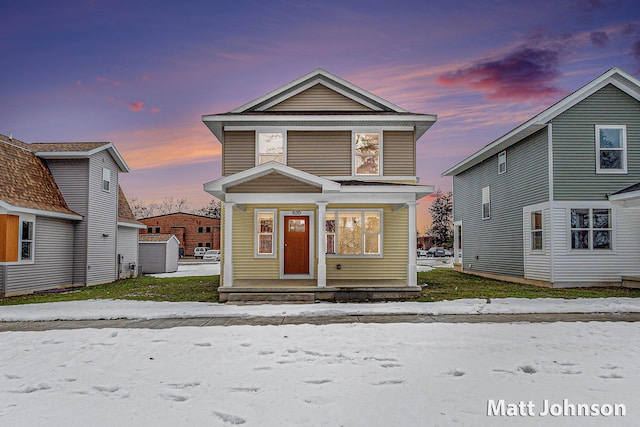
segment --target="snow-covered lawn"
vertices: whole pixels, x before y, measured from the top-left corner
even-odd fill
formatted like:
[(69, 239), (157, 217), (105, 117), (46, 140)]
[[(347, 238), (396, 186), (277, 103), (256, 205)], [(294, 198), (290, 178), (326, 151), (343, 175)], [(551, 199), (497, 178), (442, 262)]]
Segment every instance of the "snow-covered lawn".
[[(159, 330), (131, 329), (95, 329), (0, 333), (0, 425), (13, 426), (372, 426), (497, 425), (639, 425), (640, 395), (636, 390), (640, 377), (640, 323), (583, 323), (517, 324), (348, 324), (334, 325), (194, 327)], [(539, 417), (545, 398), (554, 404), (568, 398), (569, 404), (625, 405), (626, 417)], [(486, 416), (489, 399), (507, 404), (531, 403), (535, 416)]]
[(264, 316), (268, 317), (289, 316), (326, 316), (404, 314), (439, 315), (448, 314), (507, 314), (530, 313), (607, 313), (640, 312), (640, 298), (603, 298), (557, 299), (551, 298), (531, 299), (505, 298), (488, 301), (484, 299), (465, 299), (427, 303), (409, 302), (365, 303), (336, 303), (257, 305), (230, 305), (214, 303), (133, 301), (115, 300), (90, 300), (7, 306), (0, 307), (0, 321), (76, 320), (113, 319), (123, 318), (134, 319), (176, 318), (187, 317), (249, 317)]
[(168, 273), (149, 274), (149, 276), (160, 278), (180, 277), (197, 276), (205, 276), (220, 275), (220, 262), (194, 262), (192, 263), (182, 263), (178, 265), (178, 269), (176, 272)]

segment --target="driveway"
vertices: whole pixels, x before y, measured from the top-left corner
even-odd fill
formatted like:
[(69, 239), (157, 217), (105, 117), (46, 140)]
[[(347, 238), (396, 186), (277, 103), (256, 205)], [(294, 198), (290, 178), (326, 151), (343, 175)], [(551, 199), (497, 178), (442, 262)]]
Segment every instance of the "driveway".
[(220, 262), (186, 262), (182, 263), (179, 263), (177, 272), (168, 273), (150, 274), (149, 276), (160, 278), (182, 277), (193, 276), (205, 276), (220, 275)]

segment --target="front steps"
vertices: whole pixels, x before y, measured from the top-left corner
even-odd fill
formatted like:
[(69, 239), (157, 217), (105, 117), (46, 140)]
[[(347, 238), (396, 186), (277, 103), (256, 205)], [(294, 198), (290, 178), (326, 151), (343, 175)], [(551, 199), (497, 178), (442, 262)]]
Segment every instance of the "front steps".
[(299, 288), (273, 288), (261, 287), (257, 288), (237, 287), (222, 287), (218, 288), (219, 302), (240, 303), (313, 303), (317, 301), (338, 302), (369, 302), (403, 300), (420, 297), (421, 288), (417, 287), (353, 287)]

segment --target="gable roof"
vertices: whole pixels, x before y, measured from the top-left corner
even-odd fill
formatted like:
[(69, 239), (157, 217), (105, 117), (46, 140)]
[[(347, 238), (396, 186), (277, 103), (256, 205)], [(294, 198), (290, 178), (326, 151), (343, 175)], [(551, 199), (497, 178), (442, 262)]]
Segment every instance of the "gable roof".
[(640, 81), (622, 70), (614, 67), (551, 106), (529, 120), (518, 126), (459, 163), (442, 173), (443, 176), (454, 176), (478, 164), (547, 126), (550, 121), (588, 97), (609, 84), (614, 86), (640, 102)]
[(316, 69), (285, 84), (231, 111), (231, 113), (239, 113), (253, 111), (263, 111), (285, 100), (318, 84), (322, 85), (373, 110), (378, 111), (408, 112), (400, 107), (321, 68)]
[(56, 143), (37, 143), (29, 144), (29, 147), (38, 157), (46, 159), (60, 159), (83, 158), (88, 158), (101, 151), (107, 150), (118, 166), (121, 172), (129, 172), (130, 170), (127, 164), (113, 144), (110, 142), (60, 142)]
[(320, 177), (279, 163), (271, 161), (235, 174), (218, 179), (204, 184), (203, 190), (224, 201), (227, 188), (241, 184), (270, 174), (274, 172), (284, 176), (304, 183), (313, 186), (322, 188), (322, 192), (339, 192), (341, 186), (337, 182)]
[(136, 219), (120, 185), (118, 187), (118, 225), (127, 227), (140, 228), (146, 228), (146, 225), (142, 223)]
[(179, 243), (179, 240), (174, 235), (170, 234), (140, 234), (138, 237), (140, 243), (166, 243), (173, 238)]
[(76, 220), (81, 220), (82, 216), (69, 209), (47, 166), (29, 149), (30, 145), (15, 139), (0, 135), (0, 156), (3, 160), (3, 165), (0, 169), (0, 207), (5, 209)]
[[(223, 140), (224, 127), (241, 125), (260, 126), (335, 126), (344, 125), (365, 127), (376, 126), (415, 126), (415, 140), (419, 139), (437, 120), (437, 115), (412, 113), (325, 70), (319, 68), (228, 112), (220, 114), (203, 115), (202, 119), (219, 141)], [(320, 107), (312, 109), (289, 111), (271, 107), (286, 105), (286, 101), (317, 87), (319, 85), (338, 95), (363, 106), (360, 110), (350, 107), (343, 110), (330, 109), (332, 104), (327, 102), (327, 111)]]

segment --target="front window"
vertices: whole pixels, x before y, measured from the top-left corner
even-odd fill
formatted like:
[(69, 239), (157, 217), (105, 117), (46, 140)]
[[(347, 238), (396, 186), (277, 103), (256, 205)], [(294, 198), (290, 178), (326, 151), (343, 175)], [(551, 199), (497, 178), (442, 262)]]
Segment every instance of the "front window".
[(596, 139), (596, 169), (597, 173), (627, 173), (626, 156), (626, 126), (617, 125), (597, 126), (595, 127)]
[(380, 175), (380, 133), (355, 133), (355, 142), (354, 151), (355, 157), (354, 161), (355, 173), (357, 175)]
[(285, 145), (283, 132), (262, 132), (258, 134), (258, 155), (257, 164), (259, 165), (267, 162), (272, 161), (284, 164), (284, 149)]
[(498, 174), (506, 173), (507, 169), (507, 162), (506, 151), (502, 151), (502, 152), (498, 154)]
[(582, 250), (612, 249), (612, 232), (611, 209), (586, 209), (571, 209), (570, 217), (571, 239), (571, 249)]
[(21, 231), (20, 235), (21, 239), (21, 250), (20, 261), (32, 261), (34, 258), (34, 221), (21, 221)]
[(275, 256), (275, 212), (273, 209), (268, 211), (256, 211), (255, 248), (256, 246), (255, 255), (258, 256)]
[(531, 213), (531, 250), (543, 250), (543, 240), (542, 217), (542, 211), (536, 211)]
[(325, 222), (325, 228), (326, 248), (327, 254), (360, 256), (381, 255), (381, 226), (382, 214), (380, 210), (375, 211), (339, 211), (327, 212)]

